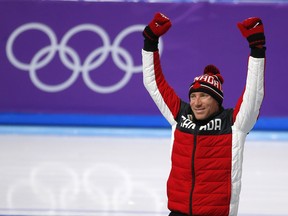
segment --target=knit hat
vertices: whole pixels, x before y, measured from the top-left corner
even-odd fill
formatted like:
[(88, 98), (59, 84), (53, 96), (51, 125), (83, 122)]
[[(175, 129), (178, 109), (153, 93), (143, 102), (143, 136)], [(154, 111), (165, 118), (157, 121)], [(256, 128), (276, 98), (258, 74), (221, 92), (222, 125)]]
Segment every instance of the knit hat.
[(222, 85), (224, 82), (224, 80), (220, 73), (219, 69), (216, 66), (212, 65), (207, 65), (204, 70), (204, 71), (203, 75), (194, 78), (194, 80), (189, 89), (189, 96), (188, 94), (189, 98), (192, 92), (204, 92), (208, 94), (214, 98), (219, 104), (220, 105), (222, 105), (223, 99), (224, 98), (222, 89)]

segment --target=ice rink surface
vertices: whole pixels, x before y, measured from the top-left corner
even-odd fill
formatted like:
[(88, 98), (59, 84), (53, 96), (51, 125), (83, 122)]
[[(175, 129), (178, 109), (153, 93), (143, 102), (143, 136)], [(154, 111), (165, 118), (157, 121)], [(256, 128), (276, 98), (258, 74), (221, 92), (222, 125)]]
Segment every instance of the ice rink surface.
[[(86, 128), (28, 127), (7, 127), (0, 127), (0, 215), (34, 216), (125, 216), (168, 216), (166, 205), (166, 182), (170, 167), (170, 129), (148, 129)], [(239, 210), (239, 216), (288, 216), (288, 132), (256, 132), (249, 133), (244, 152), (242, 189)]]

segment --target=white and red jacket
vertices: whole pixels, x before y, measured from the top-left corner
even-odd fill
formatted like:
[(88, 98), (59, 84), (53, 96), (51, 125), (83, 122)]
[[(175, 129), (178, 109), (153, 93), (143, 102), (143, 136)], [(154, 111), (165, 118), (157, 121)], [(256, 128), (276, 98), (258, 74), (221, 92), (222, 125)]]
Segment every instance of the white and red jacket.
[(167, 184), (168, 206), (169, 210), (187, 215), (224, 216), (228, 216), (237, 215), (241, 183), (243, 152), (245, 138), (256, 122), (264, 95), (264, 73), (265, 57), (256, 58), (249, 55), (247, 79), (245, 89), (236, 106), (234, 109), (226, 109), (222, 111), (205, 123), (200, 123), (192, 119), (192, 111), (189, 104), (180, 99), (166, 81), (161, 68), (160, 59), (158, 51), (152, 52), (142, 50), (144, 84), (156, 104), (163, 115), (172, 126), (172, 138), (173, 143), (171, 159), (172, 163), (171, 170)]

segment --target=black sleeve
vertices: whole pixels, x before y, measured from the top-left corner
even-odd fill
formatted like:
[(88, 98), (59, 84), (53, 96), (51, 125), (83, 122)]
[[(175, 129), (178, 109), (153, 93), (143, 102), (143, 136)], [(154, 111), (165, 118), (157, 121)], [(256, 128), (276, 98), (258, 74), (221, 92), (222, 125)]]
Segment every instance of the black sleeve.
[(261, 48), (253, 47), (255, 48), (251, 48), (250, 56), (257, 58), (265, 58), (266, 47)]

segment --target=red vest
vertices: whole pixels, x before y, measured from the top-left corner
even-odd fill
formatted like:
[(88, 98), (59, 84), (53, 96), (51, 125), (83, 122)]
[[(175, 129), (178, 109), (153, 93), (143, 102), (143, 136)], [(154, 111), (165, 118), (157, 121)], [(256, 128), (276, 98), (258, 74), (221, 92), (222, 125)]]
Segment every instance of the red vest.
[(212, 119), (202, 125), (196, 124), (189, 118), (191, 110), (188, 104), (181, 102), (177, 126), (174, 132), (174, 139), (172, 153), (172, 166), (169, 178), (167, 183), (168, 207), (171, 211), (178, 211), (190, 215), (220, 215), (222, 216), (229, 215), (229, 211), (231, 192), (231, 175), (232, 153), (232, 132), (231, 127), (233, 123), (232, 120), (233, 109), (223, 111)]

